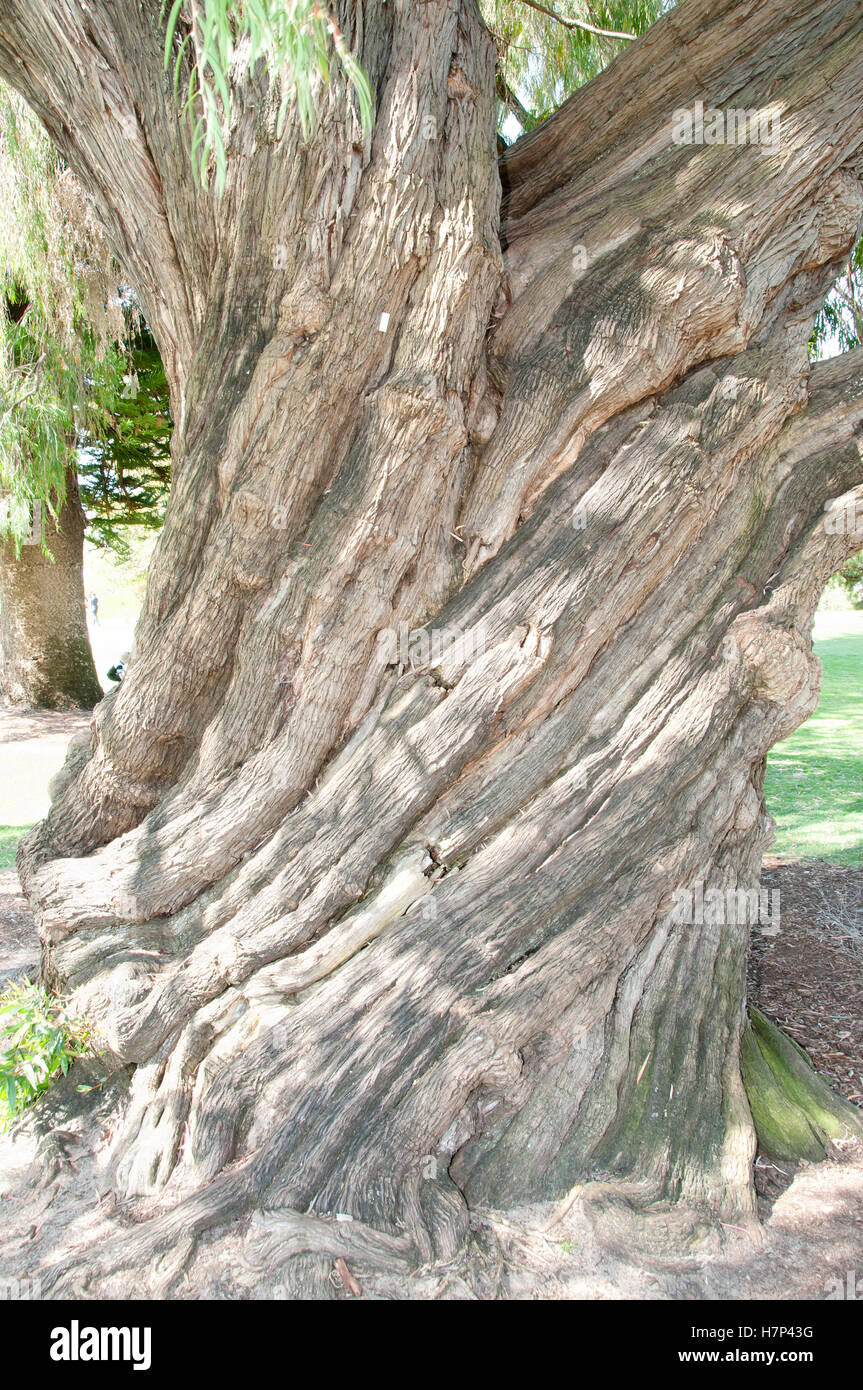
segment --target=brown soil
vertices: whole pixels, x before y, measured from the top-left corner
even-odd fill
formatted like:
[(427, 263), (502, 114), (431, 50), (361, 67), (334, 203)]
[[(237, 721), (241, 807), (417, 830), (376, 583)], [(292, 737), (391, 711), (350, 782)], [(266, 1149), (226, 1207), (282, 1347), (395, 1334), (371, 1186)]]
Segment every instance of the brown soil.
[(18, 980), (23, 976), (33, 977), (38, 966), (39, 950), (32, 914), (26, 901), (21, 892), (17, 874), (13, 869), (0, 872), (0, 989), (6, 979)]

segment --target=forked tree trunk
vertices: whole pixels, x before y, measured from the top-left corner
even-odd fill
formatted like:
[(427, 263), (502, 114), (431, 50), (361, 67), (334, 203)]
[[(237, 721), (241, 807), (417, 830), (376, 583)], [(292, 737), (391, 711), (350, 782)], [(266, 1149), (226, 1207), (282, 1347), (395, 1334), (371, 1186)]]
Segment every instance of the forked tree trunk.
[[(377, 125), (365, 142), (338, 85), (323, 95), (315, 138), (272, 137), (270, 97), (256, 82), (237, 104), (224, 200), (194, 192), (186, 140), (162, 66), (158, 8), (120, 0), (3, 0), (0, 71), (27, 95), (94, 196), (157, 334), (171, 377), (176, 435), (173, 492), (127, 679), (96, 711), (89, 749), (75, 749), (48, 820), (27, 839), (19, 866), (40, 921), (46, 974), (78, 989), (115, 1063), (135, 1063), (131, 1095), (115, 1139), (113, 1179), (123, 1193), (157, 1197), (149, 1222), (88, 1257), (87, 1271), (137, 1267), (251, 1206), (265, 1207), (259, 1242), (268, 1262), (288, 1260), (292, 1287), (309, 1287), (333, 1250), (367, 1262), (447, 1258), (466, 1231), (468, 1204), (556, 1197), (587, 1176), (618, 1182), (625, 1193), (751, 1219), (754, 1134), (739, 1071), (748, 927), (677, 922), (675, 889), (756, 885), (769, 827), (761, 786), (765, 752), (813, 710), (820, 680), (809, 637), (818, 592), (860, 539), (822, 524), (827, 499), (862, 496), (863, 352), (810, 369), (805, 346), (817, 307), (859, 230), (863, 208), (863, 15), (856, 0), (686, 0), (533, 134), (495, 160), (493, 51), (473, 0), (340, 4), (342, 27), (377, 88)], [(781, 111), (780, 146), (674, 144), (673, 112), (696, 103)], [(386, 635), (423, 626), (438, 640), (423, 644)]]
[(67, 477), (67, 494), (56, 525), (44, 507), (37, 515), (39, 525), (44, 526), (49, 555), (45, 554), (35, 532), (32, 543), (22, 545), (17, 555), (12, 540), (0, 540), (0, 703), (36, 708), (92, 708), (102, 697), (90, 646), (86, 617), (83, 578), (84, 517), (73, 470)]

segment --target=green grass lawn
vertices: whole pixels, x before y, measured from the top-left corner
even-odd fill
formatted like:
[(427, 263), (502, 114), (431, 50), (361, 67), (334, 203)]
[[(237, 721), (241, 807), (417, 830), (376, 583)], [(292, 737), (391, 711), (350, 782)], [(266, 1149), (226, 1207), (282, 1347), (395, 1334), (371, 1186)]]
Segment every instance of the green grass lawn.
[(46, 815), (49, 808), (48, 783), (64, 762), (68, 739), (67, 735), (52, 735), (47, 737), (0, 743), (0, 870), (14, 868), (17, 843), (28, 828)]
[(0, 826), (0, 870), (11, 869), (15, 867), (15, 858), (18, 841), (25, 832), (28, 827), (24, 826), (15, 827), (5, 826)]
[(819, 612), (815, 627), (815, 650), (823, 665), (823, 681), (819, 705), (813, 716), (785, 740), (774, 747), (768, 758), (765, 790), (768, 808), (776, 821), (777, 838), (769, 853), (790, 857), (818, 857), (837, 864), (863, 867), (863, 611)]

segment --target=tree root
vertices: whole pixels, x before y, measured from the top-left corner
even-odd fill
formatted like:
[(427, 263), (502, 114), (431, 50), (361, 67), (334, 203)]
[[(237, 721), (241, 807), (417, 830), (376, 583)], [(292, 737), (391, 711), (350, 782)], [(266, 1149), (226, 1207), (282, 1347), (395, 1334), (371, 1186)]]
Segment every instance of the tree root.
[(805, 1052), (757, 1009), (749, 1006), (749, 1023), (744, 1031), (741, 1052), (744, 1081), (761, 1152), (769, 1158), (794, 1162), (819, 1162), (834, 1154), (834, 1141), (853, 1136), (863, 1139), (863, 1120), (855, 1109), (832, 1091), (828, 1083), (816, 1070)]

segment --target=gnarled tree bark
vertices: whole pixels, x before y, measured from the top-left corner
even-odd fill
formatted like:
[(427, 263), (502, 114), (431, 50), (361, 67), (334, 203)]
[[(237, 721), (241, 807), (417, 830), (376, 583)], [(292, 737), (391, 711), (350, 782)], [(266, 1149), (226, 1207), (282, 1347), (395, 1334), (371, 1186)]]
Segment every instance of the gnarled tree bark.
[[(252, 1206), (263, 1207), (261, 1246), (305, 1289), (333, 1253), (404, 1264), (449, 1256), (465, 1234), (469, 1204), (559, 1196), (584, 1177), (618, 1181), (626, 1192), (752, 1220), (754, 1131), (740, 1076), (747, 928), (676, 922), (675, 888), (755, 886), (770, 826), (761, 791), (765, 752), (814, 709), (820, 679), (809, 636), (819, 590), (860, 540), (823, 527), (828, 499), (862, 496), (863, 352), (810, 368), (806, 345), (814, 317), (863, 216), (863, 20), (856, 0), (687, 0), (496, 164), (493, 51), (473, 0), (338, 5), (340, 23), (377, 89), (377, 125), (365, 139), (338, 84), (322, 95), (316, 136), (273, 138), (264, 82), (240, 84), (222, 202), (193, 188), (187, 132), (175, 113), (156, 9), (118, 0), (1, 0), (0, 72), (34, 104), (95, 201), (154, 327), (170, 376), (176, 426), (173, 492), (127, 679), (96, 711), (88, 746), (72, 751), (49, 817), (23, 844), (19, 868), (39, 918), (46, 974), (77, 990), (116, 1065), (135, 1064), (131, 1095), (115, 1140), (111, 1180), (152, 1218), (87, 1259), (89, 1272), (135, 1266)], [(674, 145), (673, 113), (696, 102), (781, 110), (780, 147)], [(466, 635), (423, 668), (393, 662), (381, 632), (404, 625)], [(350, 1235), (324, 1218), (351, 1213)]]

